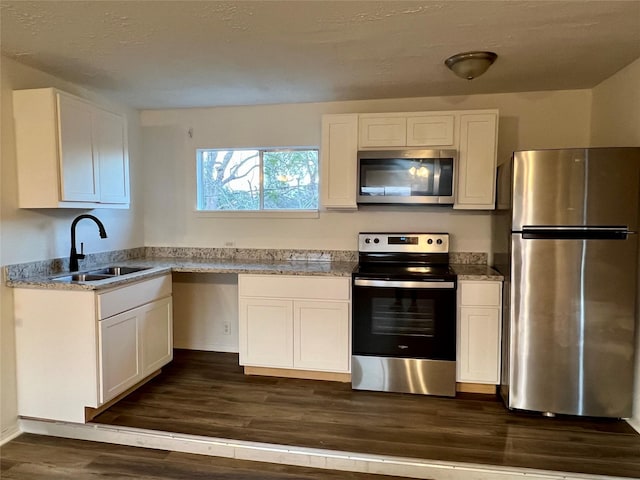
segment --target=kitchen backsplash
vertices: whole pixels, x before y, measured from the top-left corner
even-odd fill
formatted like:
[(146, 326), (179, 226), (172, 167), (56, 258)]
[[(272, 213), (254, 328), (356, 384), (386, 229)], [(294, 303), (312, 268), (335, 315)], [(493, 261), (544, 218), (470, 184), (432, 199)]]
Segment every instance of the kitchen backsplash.
[(174, 247), (146, 247), (146, 256), (156, 258), (197, 258), (202, 259), (213, 258), (260, 260), (283, 261), (340, 261), (353, 262), (357, 261), (358, 255), (357, 251), (325, 250), (297, 250), (275, 249), (253, 249), (231, 248), (196, 248)]
[[(219, 258), (234, 259), (281, 261), (308, 261), (357, 262), (358, 256), (358, 251), (321, 250), (250, 249), (230, 248), (200, 248), (178, 247), (139, 247), (139, 248), (87, 254), (85, 259), (81, 260), (81, 269), (83, 270), (117, 262), (142, 258), (182, 258), (215, 259)], [(66, 257), (26, 263), (5, 266), (5, 278), (13, 280), (35, 277), (44, 277), (69, 271), (69, 259)], [(487, 265), (487, 253), (477, 252), (450, 252), (450, 264), (470, 264)]]
[(449, 257), (449, 262), (452, 264), (467, 264), (486, 265), (488, 261), (488, 254), (484, 252), (450, 252)]

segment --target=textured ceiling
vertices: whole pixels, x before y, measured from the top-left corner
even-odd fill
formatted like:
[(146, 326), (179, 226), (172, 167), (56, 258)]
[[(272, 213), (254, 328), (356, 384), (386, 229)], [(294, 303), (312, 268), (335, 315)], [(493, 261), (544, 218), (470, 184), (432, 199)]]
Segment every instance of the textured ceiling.
[[(591, 88), (640, 56), (640, 0), (618, 1), (535, 1), (348, 1), (142, 1), (25, 1), (0, 0), (1, 40), (2, 53), (18, 61), (86, 87), (96, 89), (136, 108), (162, 108), (348, 100), (564, 89)], [(486, 74), (472, 81), (459, 79), (442, 64), (446, 57), (467, 50), (492, 50), (500, 57)]]

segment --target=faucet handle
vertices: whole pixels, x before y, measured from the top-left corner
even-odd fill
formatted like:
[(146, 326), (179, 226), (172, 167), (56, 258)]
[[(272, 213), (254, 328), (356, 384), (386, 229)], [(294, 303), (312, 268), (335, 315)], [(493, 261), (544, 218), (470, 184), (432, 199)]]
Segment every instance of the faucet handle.
[(75, 256), (79, 259), (84, 259), (85, 257), (84, 253), (83, 252), (84, 248), (84, 244), (82, 241), (80, 245), (81, 246), (80, 251), (80, 253)]

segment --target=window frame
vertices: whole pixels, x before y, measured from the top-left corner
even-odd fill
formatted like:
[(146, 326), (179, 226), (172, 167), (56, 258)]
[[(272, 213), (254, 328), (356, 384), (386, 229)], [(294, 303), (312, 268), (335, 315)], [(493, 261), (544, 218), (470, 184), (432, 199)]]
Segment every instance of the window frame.
[[(194, 214), (199, 217), (216, 217), (231, 218), (235, 217), (256, 218), (260, 217), (277, 218), (318, 218), (320, 209), (320, 148), (316, 146), (290, 146), (286, 147), (241, 147), (237, 148), (231, 147), (196, 148), (196, 202)], [(202, 186), (202, 155), (203, 151), (257, 151), (259, 160), (258, 165), (259, 171), (258, 175), (260, 184), (259, 209), (227, 210), (208, 210), (200, 208), (204, 203), (204, 192)], [(317, 196), (317, 208), (305, 209), (264, 209), (264, 153), (279, 152), (295, 152), (297, 151), (315, 151), (317, 156), (318, 181), (316, 182)]]

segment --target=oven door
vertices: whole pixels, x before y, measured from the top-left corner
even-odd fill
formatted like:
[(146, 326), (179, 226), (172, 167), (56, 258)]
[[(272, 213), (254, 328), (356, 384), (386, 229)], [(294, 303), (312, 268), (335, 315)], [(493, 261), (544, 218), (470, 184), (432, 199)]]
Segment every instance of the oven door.
[(397, 280), (362, 278), (354, 277), (352, 318), (353, 324), (353, 354), (393, 357), (456, 361), (456, 286), (454, 281)]

